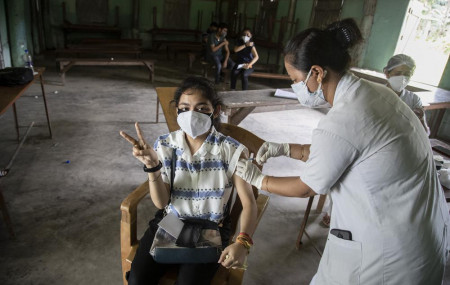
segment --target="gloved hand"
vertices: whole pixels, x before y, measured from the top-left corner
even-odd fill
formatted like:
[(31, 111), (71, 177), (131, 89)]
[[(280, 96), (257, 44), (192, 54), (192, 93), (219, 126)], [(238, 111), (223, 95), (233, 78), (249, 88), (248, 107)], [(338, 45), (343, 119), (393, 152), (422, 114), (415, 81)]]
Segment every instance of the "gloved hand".
[(256, 158), (257, 163), (261, 165), (265, 163), (271, 157), (286, 156), (290, 157), (290, 147), (288, 143), (282, 143), (282, 144), (270, 142), (264, 142), (263, 144), (258, 151)]
[(235, 173), (245, 181), (248, 183), (253, 185), (259, 189), (261, 189), (263, 180), (265, 176), (261, 172), (258, 167), (254, 164), (253, 164), (251, 160), (241, 159), (240, 159), (237, 164), (236, 172)]

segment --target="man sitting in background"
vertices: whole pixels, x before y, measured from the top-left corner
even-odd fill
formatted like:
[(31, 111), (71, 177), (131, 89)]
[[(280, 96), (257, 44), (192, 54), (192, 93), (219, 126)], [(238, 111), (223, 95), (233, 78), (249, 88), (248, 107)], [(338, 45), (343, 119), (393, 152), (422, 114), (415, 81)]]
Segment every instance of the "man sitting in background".
[(226, 39), (228, 28), (225, 23), (220, 23), (216, 33), (211, 33), (208, 38), (208, 60), (214, 64), (216, 69), (215, 76), (215, 83), (217, 84), (223, 79), (222, 74), (222, 68), (233, 68), (234, 64), (233, 60), (229, 57), (230, 53), (228, 45), (228, 41)]

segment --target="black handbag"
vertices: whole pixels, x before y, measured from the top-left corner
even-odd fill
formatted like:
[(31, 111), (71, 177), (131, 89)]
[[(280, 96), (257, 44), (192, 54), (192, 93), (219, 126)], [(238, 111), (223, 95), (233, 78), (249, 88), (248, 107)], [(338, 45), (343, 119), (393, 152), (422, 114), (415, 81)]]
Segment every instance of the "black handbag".
[(23, 67), (7, 67), (9, 68), (1, 69), (0, 72), (0, 85), (5, 86), (9, 86), (22, 85), (28, 83), (33, 80), (34, 77), (32, 69)]
[[(150, 253), (155, 261), (159, 263), (172, 264), (214, 263), (218, 261), (222, 251), (222, 241), (218, 224), (209, 220), (199, 219), (191, 219), (187, 220), (183, 220), (184, 225), (177, 239), (171, 235), (161, 227), (158, 227), (152, 245), (150, 249)], [(173, 189), (175, 171), (176, 153), (174, 148), (172, 158), (171, 171), (170, 196)]]

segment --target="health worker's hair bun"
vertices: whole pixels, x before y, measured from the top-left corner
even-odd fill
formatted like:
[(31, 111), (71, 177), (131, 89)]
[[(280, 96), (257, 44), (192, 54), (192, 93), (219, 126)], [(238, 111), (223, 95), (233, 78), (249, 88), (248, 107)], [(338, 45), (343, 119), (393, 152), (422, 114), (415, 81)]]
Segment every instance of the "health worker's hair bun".
[(338, 42), (343, 49), (348, 49), (356, 45), (362, 40), (362, 36), (357, 24), (352, 18), (348, 18), (343, 20), (335, 22), (329, 25), (325, 30), (325, 31), (330, 33), (333, 38)]

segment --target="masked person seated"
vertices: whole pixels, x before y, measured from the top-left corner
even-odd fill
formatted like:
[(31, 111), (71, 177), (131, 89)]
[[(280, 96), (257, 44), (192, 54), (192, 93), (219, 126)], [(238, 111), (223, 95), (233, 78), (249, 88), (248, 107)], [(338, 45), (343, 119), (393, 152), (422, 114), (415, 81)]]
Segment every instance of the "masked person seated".
[(399, 97), (399, 98), (409, 106), (417, 116), (422, 124), (428, 135), (429, 133), (429, 129), (426, 122), (425, 114), (420, 97), (416, 94), (404, 88), (408, 85), (408, 84), (412, 75), (413, 75), (416, 66), (414, 61), (411, 57), (404, 54), (398, 54), (391, 57), (388, 62), (386, 66), (383, 70), (385, 74), (388, 81), (387, 86), (393, 90)]
[[(209, 284), (221, 263), (225, 268), (242, 267), (249, 250), (249, 245), (253, 243), (251, 239), (256, 226), (257, 208), (251, 186), (239, 177), (234, 174), (238, 160), (248, 156), (248, 149), (242, 144), (231, 138), (220, 133), (220, 113), (221, 99), (216, 92), (212, 83), (203, 78), (188, 77), (176, 91), (173, 101), (177, 111), (177, 121), (181, 129), (159, 137), (152, 148), (145, 140), (138, 123), (136, 123), (137, 140), (123, 132), (119, 133), (133, 145), (132, 153), (134, 157), (144, 164), (144, 171), (148, 173), (149, 186), (151, 199), (157, 208), (161, 209), (151, 221), (147, 230), (141, 240), (129, 273), (128, 284), (157, 284), (168, 268), (178, 266), (178, 277), (177, 284)], [(195, 219), (205, 219), (218, 224), (223, 250), (219, 260), (213, 263), (187, 264), (158, 264), (149, 253), (156, 232), (163, 215), (171, 213), (182, 220)], [(233, 184), (242, 203), (242, 212), (240, 218), (240, 233), (235, 242), (229, 246), (230, 232), (229, 205)], [(175, 152), (175, 174), (172, 191), (170, 187), (172, 157)]]
[(228, 25), (224, 23), (220, 23), (218, 28), (216, 32), (209, 34), (207, 44), (207, 59), (216, 67), (215, 74), (215, 84), (221, 83), (219, 82), (223, 80), (223, 74), (222, 69), (225, 68), (233, 69), (235, 62), (230, 58), (229, 43), (226, 38), (227, 33), (228, 29)]
[(253, 65), (258, 61), (259, 57), (253, 42), (251, 32), (249, 28), (244, 28), (241, 34), (241, 38), (237, 42), (236, 46), (234, 47), (234, 51), (236, 54), (236, 63), (231, 73), (231, 90), (236, 90), (236, 85), (237, 77), (241, 74), (242, 84), (242, 90), (247, 90), (248, 86), (248, 78), (250, 74), (254, 71)]

